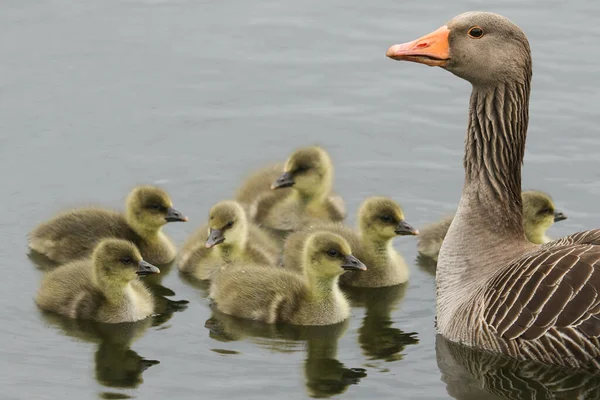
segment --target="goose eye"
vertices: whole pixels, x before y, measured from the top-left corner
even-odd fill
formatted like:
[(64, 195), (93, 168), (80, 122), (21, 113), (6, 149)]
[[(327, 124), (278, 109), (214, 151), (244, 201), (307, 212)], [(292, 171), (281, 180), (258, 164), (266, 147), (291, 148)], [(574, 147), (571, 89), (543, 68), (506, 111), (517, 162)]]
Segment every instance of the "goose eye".
[(554, 214), (554, 211), (549, 208), (545, 208), (541, 210), (538, 213), (539, 215)]
[(226, 229), (227, 227), (227, 229), (232, 227), (234, 224), (234, 222), (233, 221), (229, 221), (225, 226)]
[(390, 215), (384, 215), (379, 218), (382, 220), (382, 221), (387, 223), (392, 222), (393, 219), (392, 218)]
[(128, 265), (132, 263), (132, 258), (130, 257), (122, 257), (124, 258), (120, 258), (122, 259), (120, 260), (123, 264)]
[(163, 205), (157, 204), (152, 204), (148, 207), (151, 209), (159, 211), (166, 211), (166, 207), (161, 206)]
[(302, 166), (298, 166), (295, 171), (296, 173), (300, 173), (305, 172), (310, 169), (309, 168), (309, 167), (305, 165), (300, 165)]
[(480, 38), (484, 35), (484, 31), (479, 27), (477, 26), (473, 26), (475, 27), (471, 27), (468, 32), (468, 35), (473, 38)]
[(331, 249), (327, 251), (327, 253), (330, 257), (334, 257), (338, 256), (338, 251), (334, 249)]

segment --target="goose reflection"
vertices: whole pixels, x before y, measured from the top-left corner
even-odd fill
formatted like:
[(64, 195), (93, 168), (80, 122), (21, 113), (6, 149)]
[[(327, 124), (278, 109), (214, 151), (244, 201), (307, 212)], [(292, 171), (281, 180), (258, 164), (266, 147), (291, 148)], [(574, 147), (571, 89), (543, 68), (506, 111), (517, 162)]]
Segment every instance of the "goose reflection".
[(403, 352), (406, 346), (419, 343), (415, 332), (406, 333), (400, 329), (392, 327), (391, 313), (397, 306), (405, 295), (406, 285), (398, 285), (382, 288), (344, 288), (344, 292), (348, 295), (353, 307), (365, 307), (365, 315), (362, 325), (359, 329), (359, 335), (358, 339), (364, 354), (372, 360), (396, 361), (403, 358)]
[(348, 327), (348, 320), (335, 325), (323, 326), (300, 326), (268, 324), (234, 317), (221, 313), (214, 309), (211, 318), (207, 320), (205, 325), (211, 338), (224, 342), (243, 340), (247, 339), (272, 351), (287, 352), (295, 352), (303, 347), (301, 342), (305, 342), (307, 355), (304, 365), (307, 391), (312, 398), (325, 398), (344, 393), (350, 385), (357, 384), (367, 375), (363, 368), (348, 368), (337, 359), (338, 340), (342, 337)]
[(130, 348), (132, 344), (146, 332), (153, 324), (152, 318), (130, 323), (105, 324), (92, 321), (71, 319), (55, 314), (43, 312), (43, 318), (50, 325), (62, 331), (65, 335), (98, 345), (94, 358), (95, 362), (95, 373), (97, 381), (104, 386), (116, 388), (135, 388), (143, 383), (142, 372), (152, 366), (160, 363), (156, 360), (146, 359)]
[(519, 400), (557, 399), (572, 400), (595, 400), (600, 399), (600, 373), (592, 373), (579, 370), (571, 370), (530, 361), (520, 361), (497, 354), (488, 353), (450, 342), (438, 334), (436, 340), (436, 353), (438, 366), (442, 374), (442, 380), (447, 386), (447, 391), (449, 395), (458, 400), (500, 399)]

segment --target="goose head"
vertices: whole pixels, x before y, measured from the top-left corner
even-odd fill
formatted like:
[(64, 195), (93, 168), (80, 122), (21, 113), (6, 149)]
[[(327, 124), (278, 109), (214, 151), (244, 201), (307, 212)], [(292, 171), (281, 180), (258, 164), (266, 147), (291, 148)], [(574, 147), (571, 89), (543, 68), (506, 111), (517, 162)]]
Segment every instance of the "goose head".
[(431, 66), (439, 66), (468, 81), (475, 85), (497, 84), (507, 80), (520, 80), (525, 81), (528, 77), (523, 75), (523, 70), (531, 74), (531, 60), (529, 44), (525, 35), (520, 28), (503, 16), (487, 12), (467, 12), (457, 16), (435, 31), (416, 40), (409, 42), (392, 46), (388, 50), (386, 55), (395, 60), (415, 62)]
[(137, 247), (132, 243), (124, 240), (116, 239), (104, 239), (95, 248), (92, 257), (95, 270), (96, 279), (104, 283), (119, 285), (123, 285), (133, 280), (138, 276), (144, 276), (152, 274), (160, 273), (159, 269), (148, 262), (144, 261)]
[(126, 207), (128, 220), (136, 226), (142, 228), (142, 230), (154, 230), (159, 229), (168, 222), (173, 222), (178, 221), (185, 222), (189, 219), (180, 212), (173, 208), (173, 204), (168, 194), (163, 190), (159, 188), (151, 186), (138, 186), (129, 195), (126, 202)]
[(388, 240), (398, 235), (418, 235), (418, 231), (405, 221), (404, 213), (400, 205), (391, 199), (386, 197), (371, 197), (364, 201), (359, 210), (358, 214), (358, 218), (360, 230), (363, 236), (383, 240)]
[(271, 186), (272, 189), (278, 189), (287, 187), (291, 187), (307, 197), (311, 197), (328, 191), (331, 185), (333, 178), (333, 168), (331, 160), (327, 152), (318, 146), (302, 148), (292, 153), (285, 163), (283, 173)]
[(222, 201), (213, 206), (209, 213), (209, 227), (208, 238), (205, 244), (205, 248), (211, 248), (222, 243), (229, 244), (240, 244), (245, 243), (247, 236), (248, 225), (245, 213), (241, 205), (234, 201)]
[(340, 236), (332, 233), (320, 231), (314, 233), (307, 237), (304, 248), (305, 271), (317, 276), (329, 278), (337, 277), (346, 271), (351, 271), (360, 270), (364, 271), (368, 268), (362, 262), (352, 255), (351, 248), (347, 241)]
[(547, 241), (545, 234), (547, 230), (552, 226), (554, 222), (558, 222), (567, 219), (567, 216), (562, 212), (556, 209), (553, 201), (549, 194), (538, 191), (524, 191), (522, 194), (523, 208), (523, 221), (525, 233), (528, 239), (534, 243), (541, 244)]

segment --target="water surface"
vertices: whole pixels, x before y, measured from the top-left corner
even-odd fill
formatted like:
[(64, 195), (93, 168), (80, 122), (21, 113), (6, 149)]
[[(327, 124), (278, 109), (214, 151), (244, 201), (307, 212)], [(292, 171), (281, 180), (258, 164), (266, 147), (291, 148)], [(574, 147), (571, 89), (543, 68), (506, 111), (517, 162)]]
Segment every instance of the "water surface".
[[(39, 222), (68, 207), (89, 203), (121, 208), (125, 195), (135, 183), (157, 183), (170, 191), (177, 207), (191, 218), (188, 224), (171, 224), (165, 229), (179, 244), (204, 221), (210, 205), (231, 195), (249, 170), (285, 158), (295, 147), (317, 143), (329, 150), (336, 165), (336, 190), (346, 198), (352, 224), (357, 207), (367, 195), (388, 195), (402, 203), (408, 221), (417, 228), (455, 210), (463, 180), (461, 157), (470, 85), (442, 70), (385, 59), (387, 46), (425, 35), (462, 11), (482, 9), (502, 13), (522, 27), (530, 39), (534, 62), (530, 125), (522, 186), (549, 191), (569, 219), (554, 226), (549, 233), (555, 237), (600, 225), (598, 156), (600, 149), (597, 110), (600, 97), (598, 2), (451, 1), (406, 2), (241, 0), (225, 2), (174, 0), (4, 1), (0, 15), (0, 163), (3, 212), (0, 221), (0, 246), (5, 274), (2, 281), (0, 382), (3, 399), (192, 398), (295, 399), (334, 396), (351, 399), (494, 399), (515, 396), (502, 390), (507, 382), (520, 389), (515, 398), (548, 398), (563, 387), (545, 377), (561, 375), (451, 350), (436, 341), (434, 327), (434, 277), (415, 263), (415, 238), (397, 238), (396, 245), (411, 266), (412, 279), (406, 287), (377, 294), (356, 294), (352, 318), (342, 325), (317, 330), (259, 326), (212, 313), (205, 300), (205, 290), (180, 278), (175, 268), (153, 285), (162, 296), (163, 317), (117, 327), (94, 326), (40, 314), (32, 301), (42, 274), (27, 257), (26, 234)], [(596, 387), (597, 380), (574, 376), (578, 388)], [(525, 371), (526, 376), (501, 373), (516, 368)]]

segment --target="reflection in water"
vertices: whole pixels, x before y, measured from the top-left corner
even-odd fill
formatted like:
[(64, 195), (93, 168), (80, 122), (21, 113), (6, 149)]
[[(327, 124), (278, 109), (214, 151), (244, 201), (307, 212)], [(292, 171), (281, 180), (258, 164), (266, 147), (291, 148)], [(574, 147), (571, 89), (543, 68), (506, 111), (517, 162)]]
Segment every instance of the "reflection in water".
[(200, 280), (189, 274), (184, 274), (186, 273), (179, 272), (179, 276), (181, 280), (190, 286), (195, 288), (199, 290), (202, 298), (207, 298), (209, 293), (210, 285), (210, 280)]
[(442, 374), (442, 381), (446, 382), (448, 394), (458, 400), (501, 399), (535, 400), (542, 399), (586, 400), (600, 399), (600, 375), (527, 361), (520, 361), (500, 355), (477, 350), (453, 343), (445, 339), (440, 335), (436, 336), (436, 352), (438, 366)]
[(104, 392), (99, 394), (100, 399), (111, 400), (119, 400), (130, 399), (133, 397), (128, 395), (120, 393), (110, 392)]
[(241, 340), (248, 338), (262, 347), (281, 352), (297, 352), (303, 347), (299, 341), (306, 343), (307, 356), (304, 366), (307, 390), (311, 397), (318, 398), (325, 398), (345, 392), (350, 384), (358, 384), (361, 378), (367, 377), (365, 370), (360, 368), (346, 368), (337, 358), (337, 347), (339, 338), (345, 333), (348, 325), (348, 320), (335, 325), (325, 326), (295, 326), (283, 324), (270, 324), (233, 317), (214, 310), (211, 317), (204, 325), (209, 329), (211, 338), (224, 342)]
[(46, 322), (59, 329), (68, 336), (89, 342), (98, 344), (95, 356), (95, 368), (97, 381), (104, 386), (120, 388), (136, 388), (143, 382), (142, 373), (152, 365), (159, 364), (158, 360), (148, 360), (142, 357), (130, 348), (134, 341), (143, 335), (148, 328), (153, 324), (152, 318), (132, 323), (106, 324), (89, 321), (66, 318), (60, 315), (44, 312), (42, 314)]
[(155, 315), (153, 318), (153, 326), (158, 326), (163, 324), (171, 318), (174, 312), (178, 312), (187, 309), (189, 301), (185, 300), (171, 300), (164, 296), (174, 296), (175, 292), (168, 288), (162, 285), (162, 281), (169, 273), (173, 268), (174, 263), (172, 263), (159, 266), (161, 273), (159, 274), (153, 274), (143, 278), (146, 284), (154, 296), (155, 302)]
[(364, 306), (366, 310), (362, 325), (359, 330), (358, 340), (365, 355), (373, 360), (395, 361), (403, 358), (402, 352), (407, 345), (419, 343), (415, 332), (407, 333), (397, 328), (392, 328), (391, 314), (405, 295), (406, 285), (397, 285), (383, 288), (344, 288), (344, 292), (348, 295), (353, 307)]

